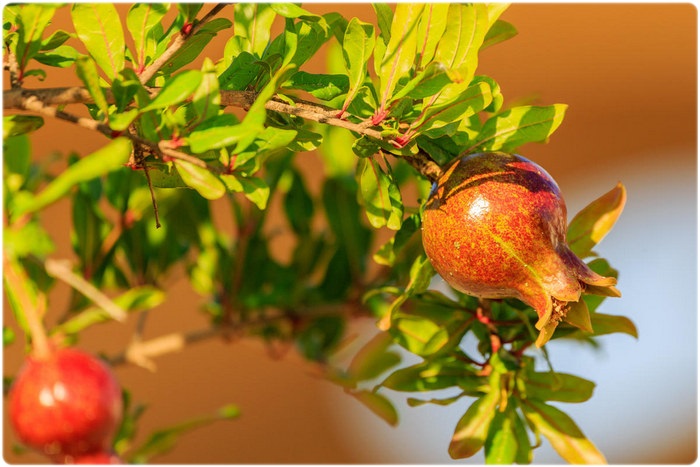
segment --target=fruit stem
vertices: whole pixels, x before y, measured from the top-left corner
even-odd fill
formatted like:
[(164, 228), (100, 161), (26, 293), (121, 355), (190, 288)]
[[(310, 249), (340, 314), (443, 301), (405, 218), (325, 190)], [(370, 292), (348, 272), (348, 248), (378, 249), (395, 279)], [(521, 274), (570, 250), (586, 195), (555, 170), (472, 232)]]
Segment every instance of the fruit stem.
[(4, 277), (7, 286), (7, 290), (16, 298), (17, 304), (21, 310), (17, 310), (24, 317), (31, 336), (33, 355), (39, 359), (47, 359), (52, 354), (51, 349), (41, 318), (46, 310), (46, 303), (43, 294), (37, 293), (35, 303), (29, 295), (27, 288), (29, 281), (24, 272), (15, 261), (10, 260), (5, 252), (3, 252), (3, 259)]

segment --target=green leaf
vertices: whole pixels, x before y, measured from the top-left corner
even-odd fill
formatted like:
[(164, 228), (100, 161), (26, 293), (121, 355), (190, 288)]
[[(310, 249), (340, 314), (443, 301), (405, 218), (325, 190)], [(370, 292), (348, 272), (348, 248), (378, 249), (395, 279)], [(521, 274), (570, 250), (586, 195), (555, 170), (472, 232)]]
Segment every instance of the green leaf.
[(42, 41), (41, 51), (48, 51), (53, 50), (61, 46), (68, 40), (73, 36), (67, 32), (62, 30), (58, 30), (53, 33), (47, 38)]
[(564, 318), (566, 322), (588, 333), (592, 333), (593, 332), (590, 315), (586, 302), (582, 299), (577, 302), (570, 302), (569, 307)]
[(488, 29), (488, 12), (485, 4), (458, 4), (454, 3), (449, 6), (448, 16), (449, 20), (444, 33), (437, 46), (435, 53), (434, 60), (443, 64), (447, 67), (452, 80), (456, 82), (470, 82), (474, 75), (478, 62), (478, 53)]
[(448, 75), (445, 66), (438, 62), (432, 62), (414, 78), (407, 83), (392, 97), (392, 101), (398, 100), (404, 97), (409, 97), (413, 99), (422, 99), (436, 94), (442, 90), (445, 86), (452, 82)]
[(289, 80), (282, 84), (282, 88), (291, 88), (305, 91), (322, 100), (328, 101), (348, 92), (348, 77), (344, 75), (311, 74), (306, 72), (300, 71), (291, 76)]
[[(166, 296), (164, 292), (151, 286), (142, 286), (131, 289), (112, 299), (115, 304), (124, 310), (129, 312), (133, 312), (149, 310), (159, 305), (165, 301)], [(53, 329), (52, 333), (76, 334), (93, 325), (106, 322), (110, 322), (114, 319), (100, 307), (90, 307), (80, 312), (68, 320)]]
[(284, 199), (284, 207), (287, 218), (292, 228), (297, 235), (308, 235), (311, 230), (311, 223), (314, 212), (314, 205), (313, 200), (306, 187), (302, 176), (296, 169), (292, 169), (288, 172), (291, 180), (290, 185), (286, 192)]
[(518, 31), (511, 23), (501, 20), (496, 20), (488, 31), (482, 44), (480, 50), (483, 50), (489, 47), (512, 38), (517, 35)]
[(177, 4), (178, 11), (184, 18), (186, 22), (192, 22), (196, 17), (196, 16), (203, 6), (203, 4), (199, 3), (183, 3), (181, 4)]
[(438, 43), (445, 31), (448, 21), (449, 3), (428, 3), (422, 14), (418, 28), (418, 41), (417, 50), (419, 58), (418, 65), (421, 68), (425, 68), (433, 60)]
[(236, 192), (243, 192), (245, 196), (261, 210), (266, 208), (270, 193), (270, 188), (262, 179), (254, 177), (245, 177), (234, 174), (232, 175), (222, 175), (221, 177), (229, 191), (230, 190)]
[(573, 464), (599, 464), (606, 463), (604, 456), (600, 453), (592, 442), (588, 440), (571, 418), (563, 412), (556, 408), (539, 401), (531, 399), (522, 399), (521, 406), (525, 416), (530, 423), (549, 440), (555, 451), (566, 461)]
[(530, 372), (526, 375), (525, 384), (527, 397), (534, 398), (543, 401), (557, 401), (574, 403), (583, 402), (591, 398), (596, 384), (592, 382), (577, 376), (563, 373), (545, 372)]
[(501, 465), (514, 464), (518, 449), (518, 440), (515, 434), (514, 425), (515, 423), (514, 418), (517, 416), (512, 408), (512, 404), (508, 404), (506, 411), (496, 413), (490, 425), (488, 434), (485, 443), (485, 460), (487, 464), (497, 464)]
[(418, 131), (429, 136), (434, 137), (443, 135), (434, 131), (434, 130), (443, 128), (451, 123), (459, 121), (482, 110), (491, 102), (490, 87), (483, 81), (471, 86), (454, 98), (449, 100), (447, 103), (439, 105), (432, 105), (427, 108), (421, 118), (415, 121), (412, 125)]
[(391, 426), (396, 426), (398, 422), (398, 414), (392, 403), (387, 398), (380, 394), (373, 392), (362, 390), (349, 393), (367, 407)]
[(475, 142), (466, 152), (472, 152), (476, 150), (494, 150), (511, 151), (528, 142), (544, 142), (562, 123), (567, 106), (563, 104), (553, 104), (555, 105), (541, 107), (535, 106), (525, 106), (515, 107), (492, 117), (484, 123), (482, 129)]
[(367, 73), (367, 63), (374, 49), (375, 43), (375, 37), (374, 26), (370, 24), (362, 22), (356, 18), (352, 18), (345, 31), (342, 46), (343, 58), (349, 81), (349, 88), (348, 93), (342, 108), (341, 114), (347, 109), (366, 79)]
[(200, 154), (213, 149), (218, 149), (234, 145), (245, 138), (254, 137), (259, 134), (258, 128), (253, 128), (250, 124), (243, 123), (235, 125), (216, 126), (192, 132), (186, 140), (193, 154)]
[(245, 39), (245, 51), (260, 57), (269, 43), (271, 27), (276, 15), (275, 11), (270, 5), (261, 3), (237, 3), (234, 7), (234, 30), (236, 35)]
[(10, 328), (4, 325), (3, 326), (3, 347), (5, 347), (12, 344), (15, 340), (16, 339), (16, 335), (14, 331)]
[(203, 197), (210, 200), (221, 198), (226, 192), (226, 188), (223, 182), (207, 168), (201, 167), (190, 162), (176, 159), (173, 162), (179, 174), (186, 185), (194, 189)]
[(291, 3), (273, 3), (269, 5), (276, 13), (283, 17), (292, 19), (299, 18), (308, 21), (324, 21), (321, 16), (311, 13), (295, 4)]
[(71, 46), (60, 46), (49, 51), (37, 53), (34, 57), (34, 59), (43, 64), (49, 66), (65, 68), (73, 65), (81, 55)]
[(462, 362), (455, 359), (445, 359), (441, 358), (428, 360), (393, 372), (380, 384), (389, 389), (406, 392), (422, 392), (445, 389), (457, 386), (468, 381), (470, 386), (477, 388), (484, 393), (489, 391), (488, 380), (484, 377), (475, 376), (471, 370)]
[(128, 160), (131, 154), (132, 145), (129, 139), (122, 137), (113, 140), (108, 144), (95, 152), (81, 159), (69, 167), (50, 183), (38, 195), (18, 204), (14, 210), (13, 215), (17, 216), (22, 214), (34, 212), (56, 201), (67, 194), (75, 185), (104, 175), (123, 166)]
[[(8, 115), (3, 117), (3, 138), (4, 140), (8, 138), (32, 132), (43, 126), (44, 122), (43, 118), (38, 116), (24, 115)], [(15, 158), (14, 154), (10, 157), (10, 154), (6, 153), (4, 158)]]
[(602, 240), (615, 224), (623, 210), (626, 200), (626, 189), (622, 183), (618, 183), (613, 189), (596, 199), (574, 216), (569, 225), (567, 232), (567, 241), (571, 249), (577, 256), (582, 257), (590, 255), (592, 248)]
[(36, 55), (42, 47), (42, 37), (43, 33), (53, 16), (58, 5), (37, 3), (23, 5), (17, 18), (18, 32), (18, 39), (16, 49), (16, 59), (20, 72), (24, 72), (30, 59)]
[(376, 15), (380, 33), (379, 36), (383, 40), (384, 44), (388, 44), (391, 33), (391, 27), (394, 14), (389, 5), (385, 3), (371, 3)]
[(143, 464), (148, 463), (149, 459), (157, 455), (161, 455), (173, 449), (181, 436), (196, 429), (221, 420), (232, 420), (240, 416), (240, 411), (237, 406), (231, 404), (221, 408), (212, 415), (196, 418), (176, 425), (171, 427), (158, 430), (152, 433), (141, 446), (136, 449), (129, 460), (132, 463)]
[(5, 185), (10, 191), (14, 192), (21, 189), (30, 173), (31, 163), (31, 143), (27, 134), (14, 136), (3, 139), (3, 166), (5, 175), (4, 178)]
[(83, 42), (89, 53), (111, 82), (125, 66), (125, 45), (124, 36), (119, 15), (114, 5), (110, 3), (77, 3), (72, 6), (71, 13), (74, 26), (79, 39)]
[(401, 358), (397, 353), (388, 351), (389, 347), (394, 343), (390, 333), (382, 332), (377, 334), (357, 352), (350, 363), (347, 371), (352, 378), (357, 381), (372, 380), (400, 362)]
[(213, 117), (219, 114), (221, 99), (219, 91), (219, 81), (216, 75), (214, 63), (209, 58), (205, 58), (202, 68), (202, 81), (195, 91), (192, 99), (193, 107), (200, 121)]
[(596, 336), (621, 332), (632, 336), (638, 339), (638, 332), (634, 323), (628, 318), (624, 316), (603, 314), (599, 313), (591, 313), (591, 321), (593, 329), (593, 334)]
[(100, 79), (95, 61), (91, 58), (86, 56), (82, 56), (75, 62), (77, 75), (81, 80), (90, 94), (98, 108), (102, 113), (105, 118), (108, 114), (108, 104), (103, 90), (100, 85)]
[(203, 76), (203, 72), (196, 70), (189, 70), (178, 74), (171, 79), (167, 80), (164, 86), (152, 101), (148, 105), (141, 109), (142, 113), (150, 110), (163, 108), (179, 104), (183, 102), (195, 92), (202, 82)]
[(153, 61), (156, 49), (156, 38), (157, 26), (168, 11), (168, 5), (155, 3), (137, 3), (132, 6), (127, 13), (126, 22), (128, 28), (134, 41), (136, 64), (136, 69), (142, 69), (149, 63)]
[(393, 208), (392, 197), (390, 194), (390, 186), (395, 183), (383, 170), (379, 164), (372, 158), (363, 158), (358, 161), (357, 168), (357, 176), (360, 189), (361, 198), (366, 211), (367, 217), (373, 227), (378, 228), (385, 226), (397, 231), (400, 228), (402, 220), (402, 212), (396, 212)]
[(219, 77), (220, 87), (223, 90), (245, 90), (257, 77), (260, 71), (261, 66), (254, 56), (246, 52), (242, 52), (234, 58), (229, 67), (221, 73)]
[(425, 4), (398, 3), (394, 14), (391, 27), (391, 35), (384, 54), (380, 57), (375, 52), (375, 67), (380, 83), (380, 100), (381, 110), (385, 109), (386, 104), (392, 96), (400, 78), (408, 74), (413, 66), (415, 60), (417, 43), (418, 23)]
[(457, 424), (448, 449), (449, 455), (454, 459), (458, 459), (470, 457), (477, 453), (484, 445), (488, 434), (490, 425), (495, 415), (496, 410), (500, 397), (500, 392), (492, 388), (490, 392), (473, 402)]

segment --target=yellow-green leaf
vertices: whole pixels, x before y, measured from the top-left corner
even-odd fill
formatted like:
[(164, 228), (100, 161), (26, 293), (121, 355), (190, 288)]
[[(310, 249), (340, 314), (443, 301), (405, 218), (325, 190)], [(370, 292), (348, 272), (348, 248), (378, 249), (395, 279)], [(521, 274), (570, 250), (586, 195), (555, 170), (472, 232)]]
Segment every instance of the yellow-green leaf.
[(74, 26), (79, 39), (83, 42), (89, 53), (110, 80), (113, 80), (124, 67), (125, 63), (125, 42), (120, 17), (114, 5), (110, 3), (77, 3), (72, 6), (71, 13)]
[(547, 438), (554, 449), (563, 459), (572, 464), (603, 464), (607, 461), (591, 441), (586, 437), (570, 417), (558, 409), (542, 402), (531, 399), (525, 399), (520, 402), (524, 413), (529, 422), (543, 435)]
[(589, 204), (577, 214), (573, 218), (569, 225), (567, 233), (567, 241), (572, 251), (580, 257), (587, 256), (595, 245), (599, 243), (612, 228), (623, 211), (626, 200), (626, 189), (622, 183), (618, 183), (614, 188)]
[(175, 167), (184, 182), (190, 187), (194, 189), (207, 199), (212, 200), (220, 198), (226, 193), (226, 188), (220, 179), (206, 168), (199, 166), (187, 161), (179, 160), (174, 160)]
[(390, 425), (395, 426), (398, 422), (398, 415), (396, 410), (390, 401), (380, 394), (370, 391), (363, 390), (350, 393), (355, 397), (355, 398)]
[(495, 415), (496, 408), (500, 399), (500, 393), (492, 389), (490, 392), (476, 400), (467, 410), (457, 425), (449, 446), (448, 452), (453, 459), (458, 459), (470, 457), (477, 453), (484, 445), (487, 437), (490, 425)]

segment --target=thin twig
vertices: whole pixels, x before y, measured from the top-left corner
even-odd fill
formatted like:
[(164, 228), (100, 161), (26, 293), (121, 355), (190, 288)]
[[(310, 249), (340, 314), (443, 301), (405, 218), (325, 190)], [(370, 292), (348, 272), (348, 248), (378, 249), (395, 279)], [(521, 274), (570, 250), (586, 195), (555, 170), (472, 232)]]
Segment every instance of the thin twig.
[(44, 264), (47, 273), (52, 276), (61, 280), (69, 285), (89, 299), (108, 314), (112, 319), (123, 322), (127, 319), (127, 312), (115, 303), (98, 289), (93, 285), (88, 282), (82, 277), (74, 273), (70, 267), (70, 262), (66, 260), (62, 260), (47, 259)]
[(164, 66), (169, 62), (172, 58), (183, 46), (190, 37), (194, 36), (201, 27), (212, 19), (222, 9), (227, 5), (225, 4), (217, 4), (199, 21), (195, 22), (190, 30), (186, 34), (183, 30), (178, 34), (175, 39), (162, 55), (159, 56), (156, 60), (143, 70), (139, 77), (141, 83), (145, 84)]

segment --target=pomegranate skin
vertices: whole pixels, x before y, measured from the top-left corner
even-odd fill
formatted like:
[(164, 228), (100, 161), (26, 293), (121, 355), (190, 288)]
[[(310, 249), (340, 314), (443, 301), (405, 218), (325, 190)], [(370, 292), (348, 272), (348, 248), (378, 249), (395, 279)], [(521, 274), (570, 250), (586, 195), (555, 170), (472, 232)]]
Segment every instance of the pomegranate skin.
[(74, 349), (60, 349), (43, 358), (29, 356), (14, 382), (9, 394), (9, 415), (14, 430), (22, 442), (49, 457), (56, 463), (62, 463), (86, 454), (109, 451), (111, 439), (120, 421), (122, 413), (122, 403), (120, 387), (109, 368), (92, 355)]
[[(497, 152), (488, 152), (469, 155), (453, 163), (436, 183), (424, 208), (422, 237), (424, 249), (434, 268), (446, 282), (459, 291), (482, 298), (517, 298), (534, 308), (540, 318), (536, 326), (538, 330), (549, 324), (557, 324), (564, 316), (567, 302), (578, 302), (587, 284), (595, 287), (596, 292), (617, 297), (616, 278), (597, 275), (570, 250), (566, 242), (566, 206), (556, 182), (543, 168), (522, 156)], [(553, 302), (558, 313), (552, 317)]]

